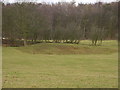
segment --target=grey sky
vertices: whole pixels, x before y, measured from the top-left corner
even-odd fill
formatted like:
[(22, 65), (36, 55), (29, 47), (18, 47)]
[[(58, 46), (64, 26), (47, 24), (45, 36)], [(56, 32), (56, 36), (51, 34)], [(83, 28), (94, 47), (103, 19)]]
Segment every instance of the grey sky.
[[(118, 1), (116, 0), (74, 0), (76, 3), (81, 3), (79, 2), (86, 3), (93, 3), (99, 1), (105, 2), (109, 2)], [(34, 1), (41, 2), (54, 3), (64, 1), (69, 2), (73, 0), (28, 0), (29, 1)], [(23, 1), (21, 0), (3, 0), (11, 3), (12, 3), (16, 1)], [(27, 1), (27, 0), (26, 0), (26, 1)]]

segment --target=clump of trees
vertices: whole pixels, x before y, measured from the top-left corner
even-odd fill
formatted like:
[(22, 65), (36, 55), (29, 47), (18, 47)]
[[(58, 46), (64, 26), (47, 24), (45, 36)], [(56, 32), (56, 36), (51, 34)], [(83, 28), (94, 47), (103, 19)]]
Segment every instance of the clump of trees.
[(81, 4), (75, 5), (75, 2), (61, 2), (54, 4), (39, 3), (25, 2), (21, 2), (23, 3), (6, 4), (6, 6), (3, 2), (3, 21), (2, 19), (3, 27), (3, 38), (9, 40), (14, 43), (16, 41), (24, 41), (20, 43), (22, 43), (26, 46), (29, 42), (32, 43), (42, 42), (67, 43), (72, 43), (79, 44), (81, 40), (85, 39), (89, 39), (92, 41), (92, 45), (96, 45), (99, 40), (102, 44), (102, 40), (107, 39), (117, 39), (117, 14), (118, 10), (117, 6), (118, 2), (106, 3), (99, 2), (94, 4)]

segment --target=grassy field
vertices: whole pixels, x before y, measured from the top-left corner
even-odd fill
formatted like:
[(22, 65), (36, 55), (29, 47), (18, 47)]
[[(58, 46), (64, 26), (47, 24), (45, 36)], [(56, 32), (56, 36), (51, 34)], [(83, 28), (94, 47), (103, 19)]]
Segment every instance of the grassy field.
[(52, 44), (45, 43), (33, 45), (25, 47), (3, 47), (3, 87), (6, 88), (45, 88), (68, 88), (66, 87), (73, 88), (114, 88), (118, 87), (118, 54), (117, 49), (118, 49), (117, 45), (117, 41), (113, 41), (111, 40), (109, 41), (104, 41), (102, 46), (92, 46), (90, 45), (90, 41), (81, 41), (80, 45), (70, 44), (61, 44), (63, 43), (55, 44), (50, 43)]

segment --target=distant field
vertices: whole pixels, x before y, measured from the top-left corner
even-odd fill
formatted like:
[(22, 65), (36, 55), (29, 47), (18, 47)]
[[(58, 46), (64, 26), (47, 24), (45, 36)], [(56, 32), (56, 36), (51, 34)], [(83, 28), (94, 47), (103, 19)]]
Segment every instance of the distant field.
[(117, 49), (118, 51), (118, 45), (117, 41), (113, 40), (104, 41), (102, 45), (103, 46), (90, 46), (91, 42), (86, 40), (87, 41), (81, 41), (80, 44), (69, 44), (57, 43), (59, 44), (53, 43), (45, 43), (37, 44), (25, 47), (3, 47), (3, 87), (6, 88), (45, 88), (43, 87), (50, 88), (68, 88), (66, 87), (73, 88), (117, 88), (118, 86), (118, 54)]

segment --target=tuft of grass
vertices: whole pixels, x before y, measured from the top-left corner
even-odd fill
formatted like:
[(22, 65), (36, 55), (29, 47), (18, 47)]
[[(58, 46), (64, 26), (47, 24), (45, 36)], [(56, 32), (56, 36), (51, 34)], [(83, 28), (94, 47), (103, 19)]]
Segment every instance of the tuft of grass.
[[(63, 46), (70, 49), (74, 47), (76, 51), (79, 48), (88, 48), (92, 50), (94, 47), (99, 53), (99, 50), (104, 49), (104, 52), (106, 52), (106, 50), (117, 49), (117, 42), (115, 41), (105, 41), (102, 46), (88, 46), (89, 41), (81, 41), (81, 44), (77, 45), (69, 44), (48, 44), (39, 44), (31, 46), (25, 47), (3, 47), (3, 88), (69, 88), (118, 88), (118, 55), (117, 51), (109, 54), (103, 53), (101, 55), (100, 53), (96, 54), (92, 53), (93, 54), (88, 54), (88, 51), (83, 51), (86, 53), (82, 54), (67, 54), (69, 53), (62, 55), (54, 54), (50, 55), (46, 53), (48, 49), (52, 50), (56, 53), (59, 51), (54, 51), (62, 47), (60, 46)], [(27, 51), (30, 47), (30, 51), (31, 50), (35, 48), (35, 51), (41, 49), (45, 52), (41, 54), (42, 53), (33, 54), (29, 51)], [(41, 45), (43, 47), (38, 47)], [(77, 49), (75, 48), (78, 47)]]

